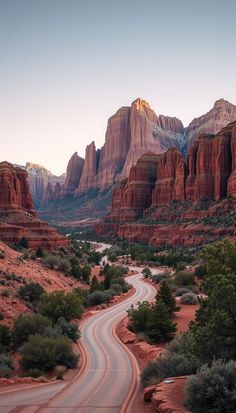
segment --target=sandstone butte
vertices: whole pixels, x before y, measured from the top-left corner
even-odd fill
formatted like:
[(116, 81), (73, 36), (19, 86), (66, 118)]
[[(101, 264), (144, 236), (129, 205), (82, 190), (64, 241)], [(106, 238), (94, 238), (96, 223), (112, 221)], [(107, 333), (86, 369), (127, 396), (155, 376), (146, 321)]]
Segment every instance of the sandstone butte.
[(29, 186), (26, 171), (7, 162), (0, 162), (0, 240), (7, 243), (12, 243), (19, 242), (22, 237), (27, 238), (30, 248), (36, 248), (39, 246), (49, 249), (68, 245), (68, 239), (60, 234), (46, 223), (37, 218), (37, 214), (34, 209), (32, 198), (29, 190)]
[(157, 155), (149, 152), (143, 155), (131, 169), (128, 178), (124, 180), (113, 190), (112, 203), (112, 212), (108, 214), (103, 222), (95, 226), (96, 233), (108, 236), (116, 236), (132, 241), (145, 241), (157, 246), (191, 246), (203, 244), (208, 240), (215, 240), (226, 235), (235, 240), (236, 232), (234, 225), (230, 226), (223, 223), (215, 225), (212, 219), (232, 212), (236, 204), (236, 121), (228, 125), (215, 135), (202, 134), (193, 141), (186, 160), (177, 148), (170, 148), (167, 152)]
[(236, 120), (236, 106), (223, 99), (216, 101), (214, 106), (209, 112), (202, 116), (193, 120), (186, 129), (178, 118), (160, 115), (158, 117), (146, 101), (138, 98), (129, 106), (120, 108), (114, 115), (109, 118), (105, 138), (105, 143), (101, 149), (96, 149), (94, 142), (87, 146), (86, 151), (85, 160), (81, 158), (75, 153), (69, 161), (67, 169), (67, 177), (64, 185), (61, 185), (61, 192), (56, 191), (51, 187), (47, 188), (44, 198), (44, 205), (53, 200), (70, 195), (78, 196), (82, 193), (95, 188), (104, 189), (112, 186), (115, 182), (119, 182), (128, 177), (132, 167), (143, 154), (150, 152), (157, 154), (166, 152), (169, 148), (174, 147), (185, 153), (197, 136), (202, 133), (217, 133), (229, 123)]

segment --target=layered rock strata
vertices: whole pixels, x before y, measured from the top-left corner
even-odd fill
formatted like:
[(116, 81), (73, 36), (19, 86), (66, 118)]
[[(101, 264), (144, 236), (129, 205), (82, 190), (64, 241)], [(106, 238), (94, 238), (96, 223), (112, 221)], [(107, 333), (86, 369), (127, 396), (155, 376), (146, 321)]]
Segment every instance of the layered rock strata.
[[(185, 154), (186, 150), (196, 138), (199, 134), (213, 134), (217, 133), (230, 122), (236, 121), (236, 106), (223, 99), (218, 100), (210, 111), (206, 114), (193, 120), (186, 129), (178, 118), (155, 114), (148, 103), (144, 100), (138, 98), (129, 106), (120, 108), (108, 121), (107, 129), (105, 139), (105, 143), (101, 150), (96, 149), (94, 142), (87, 146), (84, 164), (81, 157), (80, 167), (79, 165), (78, 155), (75, 153), (69, 162), (67, 172), (67, 177), (65, 186), (67, 189), (60, 196), (64, 196), (69, 193), (76, 196), (91, 189), (98, 188), (102, 190), (111, 186), (116, 182), (120, 182), (127, 178), (132, 167), (142, 155), (148, 152), (159, 154), (166, 152), (168, 149), (173, 147), (178, 149)], [(177, 173), (182, 183), (185, 173), (183, 163), (181, 161)], [(182, 189), (177, 196), (182, 199)]]
[[(210, 225), (202, 225), (203, 220), (224, 214), (229, 214), (236, 204), (236, 122), (233, 122), (214, 136), (205, 134), (200, 135), (192, 144), (186, 161), (178, 149), (169, 149), (166, 153), (158, 155), (148, 153), (142, 156), (135, 166), (131, 168), (128, 180), (123, 181), (113, 192), (112, 210), (103, 223), (96, 226), (97, 233), (109, 235), (114, 234), (131, 241), (139, 241), (150, 242), (157, 246), (167, 245), (171, 246), (194, 245), (204, 243), (207, 236), (212, 239), (228, 235), (235, 238), (236, 233), (234, 228), (225, 229), (224, 226), (214, 228)], [(143, 217), (143, 223), (134, 222), (139, 217)]]
[(38, 219), (37, 215), (34, 209), (32, 198), (29, 189), (28, 179), (26, 171), (7, 162), (0, 162), (0, 240), (9, 243), (18, 243), (22, 237), (26, 237), (30, 248), (36, 248), (39, 246), (50, 249), (57, 247), (68, 245), (68, 239), (62, 236), (54, 229), (48, 226), (48, 224)]

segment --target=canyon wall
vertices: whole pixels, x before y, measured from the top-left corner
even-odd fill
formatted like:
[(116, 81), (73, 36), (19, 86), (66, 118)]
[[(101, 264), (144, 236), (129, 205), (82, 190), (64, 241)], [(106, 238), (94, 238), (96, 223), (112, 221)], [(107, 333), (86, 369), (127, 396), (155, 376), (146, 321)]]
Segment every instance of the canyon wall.
[(0, 240), (9, 243), (18, 243), (22, 237), (26, 237), (30, 248), (36, 248), (39, 246), (50, 249), (68, 245), (68, 240), (66, 237), (62, 236), (54, 229), (48, 226), (48, 224), (38, 219), (37, 214), (34, 209), (32, 197), (30, 193), (28, 179), (27, 171), (13, 165), (7, 162), (0, 162)]
[[(142, 155), (149, 152), (156, 154), (164, 153), (170, 148), (176, 148), (184, 154), (199, 134), (213, 134), (217, 133), (230, 122), (236, 121), (236, 106), (223, 99), (218, 100), (207, 114), (195, 119), (185, 128), (180, 120), (174, 117), (156, 115), (146, 101), (138, 98), (129, 106), (120, 108), (108, 121), (105, 142), (101, 150), (96, 150), (94, 142), (87, 146), (84, 161), (75, 153), (68, 164), (65, 189), (61, 191), (60, 197), (70, 194), (77, 196), (91, 189), (98, 188), (102, 190), (111, 186), (116, 182), (120, 182), (127, 178), (131, 169)], [(167, 194), (158, 195), (154, 202), (158, 201), (160, 196), (175, 196), (179, 199), (183, 199), (183, 183), (186, 171), (183, 161), (177, 155), (168, 153), (168, 159), (161, 161), (166, 163), (163, 182), (158, 185), (164, 185), (165, 175), (170, 173), (168, 165), (172, 164), (169, 158), (173, 156), (177, 156), (175, 162), (179, 163), (177, 172), (176, 182), (168, 182)], [(191, 175), (187, 190), (191, 192), (191, 184), (195, 178)], [(178, 191), (177, 195), (170, 195), (170, 191)], [(160, 189), (157, 185), (156, 194), (158, 194)], [(206, 185), (199, 181), (198, 185)], [(219, 181), (218, 185), (223, 185)]]
[[(96, 230), (98, 234), (106, 234), (110, 231), (122, 238), (133, 240), (152, 241), (155, 245), (160, 245), (168, 241), (174, 245), (181, 245), (184, 241), (184, 234), (194, 242), (194, 235), (196, 231), (203, 234), (206, 230), (210, 231), (209, 227), (195, 224), (194, 220), (211, 216), (219, 216), (232, 209), (236, 199), (236, 121), (228, 125), (215, 135), (202, 134), (194, 140), (189, 150), (187, 159), (175, 148), (169, 149), (166, 153), (157, 155), (149, 153), (142, 156), (130, 170), (129, 177), (113, 190), (112, 210), (103, 223), (97, 225)], [(224, 231), (220, 229), (220, 224), (213, 234), (225, 235)], [(136, 219), (142, 217), (145, 222), (136, 223)], [(194, 224), (188, 227), (183, 225), (184, 222)], [(198, 237), (198, 241), (203, 241), (203, 237)], [(206, 205), (211, 205), (208, 211)], [(234, 228), (229, 230), (234, 233)]]

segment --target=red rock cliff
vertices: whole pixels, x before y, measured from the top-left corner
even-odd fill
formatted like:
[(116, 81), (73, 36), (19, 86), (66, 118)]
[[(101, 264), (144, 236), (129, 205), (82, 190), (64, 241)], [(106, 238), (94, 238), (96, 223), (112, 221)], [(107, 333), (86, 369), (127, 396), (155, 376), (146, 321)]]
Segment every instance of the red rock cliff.
[(77, 152), (75, 152), (69, 161), (67, 168), (67, 173), (63, 191), (62, 196), (71, 195), (73, 195), (75, 190), (79, 185), (83, 169), (84, 163), (84, 159), (79, 156), (78, 156)]
[[(169, 149), (166, 153), (158, 155), (150, 154), (143, 155), (138, 161), (136, 165), (131, 168), (128, 180), (123, 181), (113, 192), (112, 209), (111, 213), (106, 217), (105, 222), (97, 226), (96, 230), (98, 234), (111, 234), (109, 227), (112, 223), (112, 231), (120, 237), (133, 241), (149, 241), (157, 246), (167, 245), (171, 246), (196, 245), (203, 243), (206, 236), (213, 240), (226, 235), (236, 238), (236, 231), (234, 227), (227, 229), (216, 225), (214, 220), (213, 227), (202, 224), (202, 218), (222, 215), (234, 210), (236, 203), (236, 121), (223, 128), (216, 136), (202, 134), (192, 143), (186, 162), (180, 152), (176, 149)], [(148, 220), (149, 225), (134, 222), (136, 218), (144, 216)], [(199, 218), (200, 222), (191, 221)], [(204, 209), (208, 204), (210, 210)], [(227, 198), (228, 194), (232, 198)], [(205, 205), (203, 210), (201, 205)]]
[(0, 162), (0, 240), (9, 243), (18, 243), (23, 236), (28, 239), (29, 248), (36, 248), (39, 246), (50, 249), (68, 245), (68, 240), (66, 237), (62, 236), (54, 229), (48, 226), (48, 224), (38, 219), (35, 211), (34, 211), (32, 199), (29, 189), (27, 174), (25, 170), (18, 168), (7, 162)]

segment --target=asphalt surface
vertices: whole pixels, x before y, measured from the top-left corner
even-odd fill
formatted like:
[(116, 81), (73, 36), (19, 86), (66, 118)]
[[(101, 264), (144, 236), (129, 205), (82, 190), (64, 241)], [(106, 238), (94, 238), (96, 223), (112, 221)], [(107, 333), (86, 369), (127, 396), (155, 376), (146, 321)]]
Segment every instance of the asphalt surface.
[[(84, 322), (81, 329), (82, 335), (80, 342), (84, 351), (85, 367), (81, 375), (70, 382), (62, 381), (50, 384), (33, 387), (29, 389), (14, 390), (6, 393), (0, 393), (0, 413), (17, 413), (21, 412), (28, 413), (120, 413), (129, 412), (132, 401), (139, 384), (139, 370), (135, 358), (120, 341), (115, 333), (115, 326), (126, 314), (127, 309), (138, 301), (149, 300), (155, 296), (156, 290), (150, 285), (144, 282), (141, 273), (127, 277), (127, 281), (135, 287), (135, 294), (124, 301), (112, 307), (98, 312)], [(139, 267), (131, 269), (140, 271)]]

